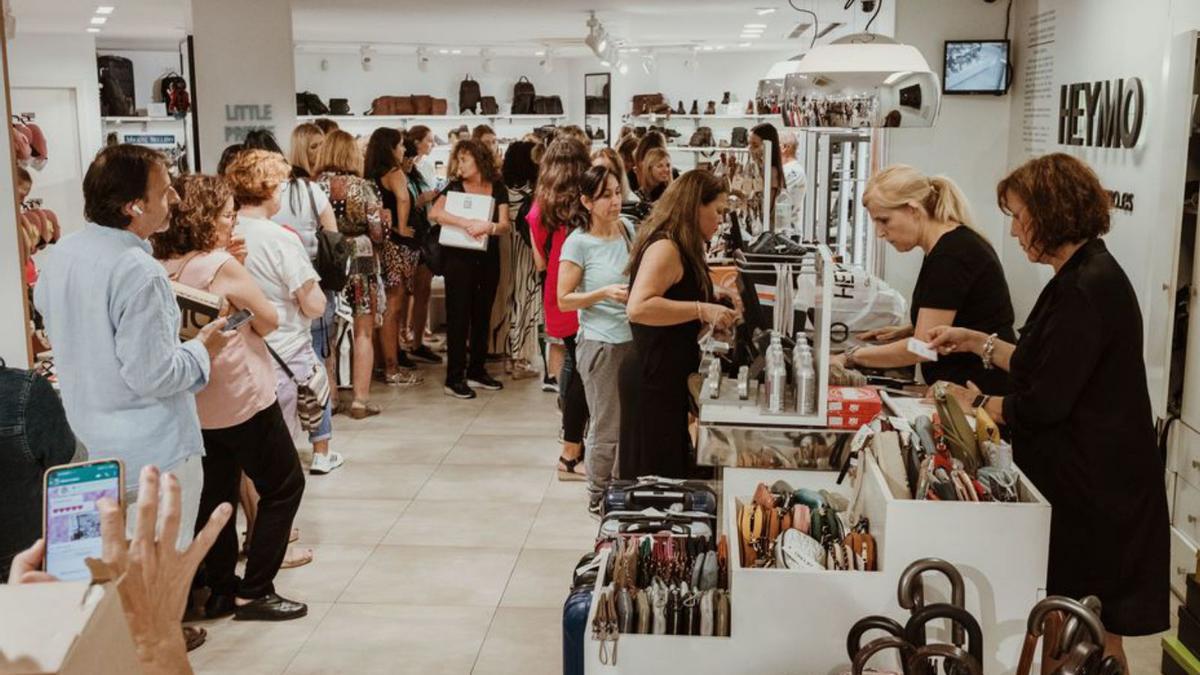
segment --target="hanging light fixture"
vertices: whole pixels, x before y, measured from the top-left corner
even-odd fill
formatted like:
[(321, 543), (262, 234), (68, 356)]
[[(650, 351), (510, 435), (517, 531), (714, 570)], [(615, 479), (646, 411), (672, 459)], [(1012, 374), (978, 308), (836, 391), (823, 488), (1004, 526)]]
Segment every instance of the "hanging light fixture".
[(484, 48), (479, 52), (482, 59), (482, 68), (484, 72), (489, 74), (493, 72), (493, 60), (494, 52), (489, 48)]
[(428, 56), (427, 49), (423, 46), (418, 46), (416, 51), (417, 65), (419, 72), (427, 72), (430, 60)]
[(541, 60), (538, 62), (544, 73), (551, 73), (554, 67), (552, 51), (548, 48), (547, 48), (542, 51)]
[(647, 49), (641, 61), (641, 68), (646, 75), (652, 75), (656, 70), (657, 66), (656, 57), (652, 49)]
[(588, 28), (588, 34), (585, 39), (585, 43), (593, 52), (597, 57), (603, 60), (606, 56), (609, 45), (609, 41), (607, 32), (601, 23), (596, 17), (593, 10), (586, 24)]

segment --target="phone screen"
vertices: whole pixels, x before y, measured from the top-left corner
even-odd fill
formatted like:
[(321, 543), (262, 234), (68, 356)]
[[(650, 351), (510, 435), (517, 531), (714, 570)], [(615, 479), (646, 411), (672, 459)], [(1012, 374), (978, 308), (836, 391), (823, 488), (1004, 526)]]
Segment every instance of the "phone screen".
[(96, 504), (99, 499), (106, 497), (120, 504), (121, 490), (121, 464), (114, 459), (49, 469), (46, 475), (45, 506), (46, 571), (61, 580), (86, 580), (92, 577), (84, 561), (86, 557), (100, 558), (102, 551), (100, 519)]
[(224, 330), (228, 331), (235, 330), (251, 320), (255, 316), (249, 309), (242, 309), (228, 317)]

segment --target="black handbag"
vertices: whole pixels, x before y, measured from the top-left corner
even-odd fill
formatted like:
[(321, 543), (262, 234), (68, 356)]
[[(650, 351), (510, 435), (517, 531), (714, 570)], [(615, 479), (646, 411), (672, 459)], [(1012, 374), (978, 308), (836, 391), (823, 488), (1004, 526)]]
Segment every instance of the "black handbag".
[(443, 248), (439, 242), (441, 225), (432, 225), (420, 240), (420, 250), (421, 262), (435, 275), (444, 275), (444, 253)]
[(350, 115), (351, 111), (348, 100), (344, 98), (331, 98), (330, 101), (329, 106), (331, 114), (336, 115)]
[(514, 86), (512, 114), (532, 114), (536, 95), (536, 91), (534, 85), (525, 76), (521, 76), (518, 81)]
[(469, 73), (464, 80), (460, 83), (459, 94), (459, 113), (469, 110), (473, 113), (478, 113), (477, 108), (481, 98), (481, 92), (479, 83), (471, 78)]
[(534, 108), (533, 113), (540, 115), (563, 115), (563, 106), (560, 96), (539, 96), (534, 99)]
[(330, 113), (329, 109), (315, 93), (305, 91), (296, 94), (297, 110), (297, 114), (304, 115), (325, 115)]

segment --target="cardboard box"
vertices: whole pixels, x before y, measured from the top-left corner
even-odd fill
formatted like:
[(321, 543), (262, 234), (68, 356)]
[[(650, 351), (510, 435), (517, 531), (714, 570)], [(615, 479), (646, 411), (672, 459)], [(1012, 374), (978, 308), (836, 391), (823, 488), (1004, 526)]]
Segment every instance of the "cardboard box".
[(846, 387), (830, 386), (828, 392), (828, 413), (827, 426), (832, 429), (844, 429), (855, 430), (868, 423), (882, 411), (882, 401), (874, 387)]
[(0, 673), (80, 675), (115, 675), (141, 672), (117, 590), (114, 583), (95, 584), (79, 581), (0, 586)]

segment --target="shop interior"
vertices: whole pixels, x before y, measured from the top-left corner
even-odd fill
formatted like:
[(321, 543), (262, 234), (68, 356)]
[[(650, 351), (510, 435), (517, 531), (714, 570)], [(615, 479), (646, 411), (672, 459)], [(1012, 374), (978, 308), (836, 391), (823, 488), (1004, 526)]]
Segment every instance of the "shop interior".
[[(503, 388), (473, 384), (457, 401), (451, 387), (456, 283), (432, 271), (426, 324), (400, 336), (438, 355), (396, 375), (380, 354), (365, 406), (356, 371), (360, 314), (344, 296), (326, 290), (338, 333), (329, 356), (331, 441), (291, 430), (305, 485), (273, 592), (308, 606), (285, 621), (211, 619), (198, 582), (189, 585), (184, 635), (203, 635), (172, 672), (225, 673), (1071, 673), (1200, 673), (1200, 266), (1200, 4), (1194, 0), (627, 0), (388, 2), (384, 0), (3, 0), (2, 111), (11, 128), (0, 140), (0, 241), (0, 372), (70, 387), (90, 378), (75, 359), (56, 358), (53, 319), (34, 287), (56, 283), (55, 248), (98, 228), (85, 217), (85, 178), (99, 153), (125, 144), (157, 150), (171, 178), (218, 174), (227, 147), (269, 130), (289, 158), (297, 125), (331, 120), (369, 154), (376, 130), (425, 128), (434, 143), (414, 163), (437, 191), (427, 213), (456, 189), (464, 142), (486, 124), (498, 167), (522, 143), (551, 155), (565, 127), (583, 130), (588, 155), (657, 133), (675, 177), (661, 198), (625, 192), (630, 257), (694, 171), (719, 178), (727, 208), (704, 251), (710, 287), (732, 289), (737, 324), (721, 325), (696, 301), (696, 326), (686, 442), (691, 475), (621, 476), (597, 489), (566, 466), (568, 390), (543, 294), (564, 314), (562, 290), (535, 285), (534, 343), (519, 354), (506, 339), (520, 312), (494, 299), (488, 369)], [(930, 287), (936, 238), (902, 244), (880, 217), (882, 175), (897, 164), (914, 167), (933, 196), (889, 204), (887, 212), (931, 213), (952, 192), (963, 206), (941, 221), (970, 229), (1007, 286), (1005, 328), (980, 328), (983, 368), (1006, 379), (998, 391), (933, 386), (925, 366), (968, 348), (918, 320), (919, 297), (976, 297)], [(0, 672), (136, 672), (141, 644), (116, 568), (93, 564), (80, 579), (46, 584), (0, 583)], [(1063, 154), (1099, 180), (1108, 227), (1054, 263), (1029, 243), (1037, 206), (1080, 190), (1016, 187), (1026, 162)], [(51, 548), (54, 475), (28, 429), (47, 409), (25, 404), (27, 390), (1, 383), (0, 436), (0, 467), (25, 465), (24, 512)], [(516, 266), (551, 257), (551, 281), (578, 264), (516, 220), (500, 245), (499, 293), (518, 302)], [(1069, 309), (1098, 323), (1056, 325), (1046, 309), (1093, 254), (1121, 270), (1128, 282)], [(623, 404), (600, 405), (585, 373), (589, 453), (600, 409), (620, 410), (621, 463), (632, 433)], [(1088, 455), (1088, 440), (1123, 433), (1114, 420), (1132, 418), (1142, 445)], [(875, 362), (888, 339), (863, 333), (908, 325), (903, 359)], [(635, 274), (617, 307), (639, 350), (646, 330), (634, 315)], [(1126, 358), (1135, 378), (1103, 393), (1105, 367)], [(89, 448), (77, 427), (72, 464), (123, 455)], [(1077, 343), (1025, 351), (1054, 325)], [(1099, 374), (1059, 377), (1048, 394), (1029, 383), (1053, 370)], [(644, 409), (659, 410), (654, 380), (640, 371)], [(543, 166), (527, 198), (547, 214)], [(312, 472), (324, 443), (343, 465)], [(239, 545), (253, 532), (243, 509), (234, 519)], [(66, 418), (76, 428), (76, 396), (63, 389)], [(919, 310), (952, 321), (980, 311)], [(122, 472), (124, 494), (136, 494), (138, 474)], [(645, 184), (650, 164), (622, 167)], [(1112, 559), (1094, 565), (1081, 558), (1109, 548)], [(1071, 443), (1081, 444), (1068, 459), (1045, 459)], [(235, 184), (239, 223), (251, 219)], [(954, 279), (980, 279), (969, 264)]]

